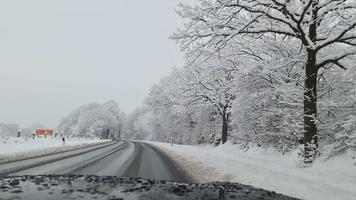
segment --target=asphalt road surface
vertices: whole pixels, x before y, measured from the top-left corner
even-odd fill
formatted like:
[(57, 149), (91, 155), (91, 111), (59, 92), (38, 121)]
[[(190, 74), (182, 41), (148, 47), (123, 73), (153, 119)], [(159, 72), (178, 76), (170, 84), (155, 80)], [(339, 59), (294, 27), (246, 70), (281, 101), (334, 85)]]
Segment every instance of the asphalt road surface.
[(117, 141), (88, 147), (77, 150), (29, 159), (20, 161), (2, 164), (0, 166), (0, 176), (38, 175), (88, 175), (128, 177), (139, 177), (143, 178), (181, 182), (189, 182), (175, 167), (170, 160), (152, 147), (146, 144), (140, 142), (122, 141)]
[(183, 173), (176, 168), (169, 158), (149, 145), (141, 142), (121, 141), (113, 141), (55, 154), (18, 161), (0, 164), (0, 200), (15, 199), (37, 200), (58, 199), (165, 199), (173, 200), (178, 199), (182, 200), (197, 199), (245, 199), (288, 200), (295, 199), (277, 193), (235, 183), (215, 183), (201, 184), (189, 183), (190, 181)]

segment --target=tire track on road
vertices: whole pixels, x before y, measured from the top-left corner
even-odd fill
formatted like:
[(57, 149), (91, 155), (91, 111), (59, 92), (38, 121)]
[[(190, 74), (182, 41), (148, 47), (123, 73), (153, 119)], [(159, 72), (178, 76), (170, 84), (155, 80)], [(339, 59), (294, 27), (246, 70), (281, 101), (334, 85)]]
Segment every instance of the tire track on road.
[[(20, 161), (11, 162), (3, 164), (0, 164), (0, 172), (0, 177), (8, 176), (8, 175), (16, 173), (33, 168), (43, 165), (49, 164), (55, 162), (66, 159), (78, 156), (95, 151), (117, 144), (119, 142), (112, 142), (114, 143), (107, 144), (96, 148), (90, 149), (86, 151), (76, 153), (60, 157), (52, 158), (48, 158), (47, 160), (41, 161), (36, 162), (31, 164), (16, 166), (18, 167), (11, 166), (17, 164), (15, 163), (19, 163), (23, 161), (28, 161), (40, 158), (44, 158), (45, 156), (38, 157), (24, 160)], [(49, 157), (57, 156), (63, 153), (60, 153), (52, 155), (46, 155)], [(79, 151), (78, 150), (78, 149), (74, 150), (71, 151)], [(3, 167), (5, 167), (5, 169), (1, 169)], [(87, 148), (93, 148), (91, 147), (93, 146), (89, 147)], [(66, 153), (70, 152), (70, 151), (66, 152)], [(6, 165), (8, 166), (6, 169)]]

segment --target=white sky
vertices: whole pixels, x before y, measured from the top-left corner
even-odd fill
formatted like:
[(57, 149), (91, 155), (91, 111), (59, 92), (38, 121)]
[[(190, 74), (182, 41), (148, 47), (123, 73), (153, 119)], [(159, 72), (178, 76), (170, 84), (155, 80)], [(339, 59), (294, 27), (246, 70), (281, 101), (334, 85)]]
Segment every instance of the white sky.
[(92, 102), (103, 102), (109, 100), (116, 100), (124, 111), (129, 112), (141, 104), (151, 84), (158, 82), (160, 78), (168, 74), (173, 66), (180, 66), (183, 62), (179, 47), (167, 37), (182, 23), (174, 11), (179, 0), (0, 0), (0, 122), (15, 123), (25, 127), (35, 122), (40, 122), (51, 127), (56, 127), (60, 119), (79, 106)]

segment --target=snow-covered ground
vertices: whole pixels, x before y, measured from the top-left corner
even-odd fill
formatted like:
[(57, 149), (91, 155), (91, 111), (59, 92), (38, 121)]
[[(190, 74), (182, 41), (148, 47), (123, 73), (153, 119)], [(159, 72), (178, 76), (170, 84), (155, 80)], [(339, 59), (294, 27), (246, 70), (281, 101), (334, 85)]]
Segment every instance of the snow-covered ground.
[(0, 138), (0, 163), (18, 160), (30, 157), (46, 155), (49, 154), (78, 148), (86, 146), (91, 144), (110, 141), (108, 140), (101, 140), (98, 138), (91, 139), (77, 138), (70, 138), (72, 137), (67, 138), (64, 146), (60, 137), (54, 138), (55, 137), (41, 138), (35, 138), (34, 140), (31, 138), (26, 139), (24, 138), (11, 137), (9, 138)]
[(346, 155), (339, 156), (328, 160), (319, 160), (314, 163), (312, 167), (305, 168), (296, 158), (296, 152), (285, 156), (275, 152), (267, 152), (258, 148), (250, 148), (248, 152), (243, 151), (236, 145), (226, 144), (218, 147), (206, 146), (175, 145), (172, 147), (168, 143), (148, 142), (158, 148), (169, 156), (194, 179), (198, 182), (227, 181), (240, 183), (275, 191), (283, 194), (303, 199), (318, 200), (324, 200), (328, 199), (337, 200), (356, 200), (356, 167), (350, 158)]

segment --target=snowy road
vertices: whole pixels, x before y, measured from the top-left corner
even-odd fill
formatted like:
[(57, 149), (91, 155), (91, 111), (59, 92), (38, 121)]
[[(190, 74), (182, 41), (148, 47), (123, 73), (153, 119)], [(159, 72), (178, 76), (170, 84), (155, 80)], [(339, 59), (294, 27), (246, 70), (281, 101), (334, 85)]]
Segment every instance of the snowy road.
[(40, 157), (14, 162), (6, 163), (0, 165), (0, 176), (36, 175), (95, 175), (135, 177), (182, 182), (188, 181), (183, 176), (166, 157), (148, 145), (143, 143), (137, 142), (120, 141), (96, 145), (76, 150)]
[[(228, 183), (193, 184), (185, 183), (189, 181), (174, 165), (167, 156), (148, 144), (140, 142), (126, 141), (100, 143), (99, 144), (75, 150), (14, 162), (6, 163), (0, 165), (0, 200), (7, 199), (108, 199), (108, 195), (114, 199), (220, 199), (222, 194), (227, 199), (294, 199), (273, 192), (238, 184)], [(28, 175), (40, 175), (38, 176), (26, 176)], [(119, 178), (121, 177), (131, 177), (129, 178)]]

